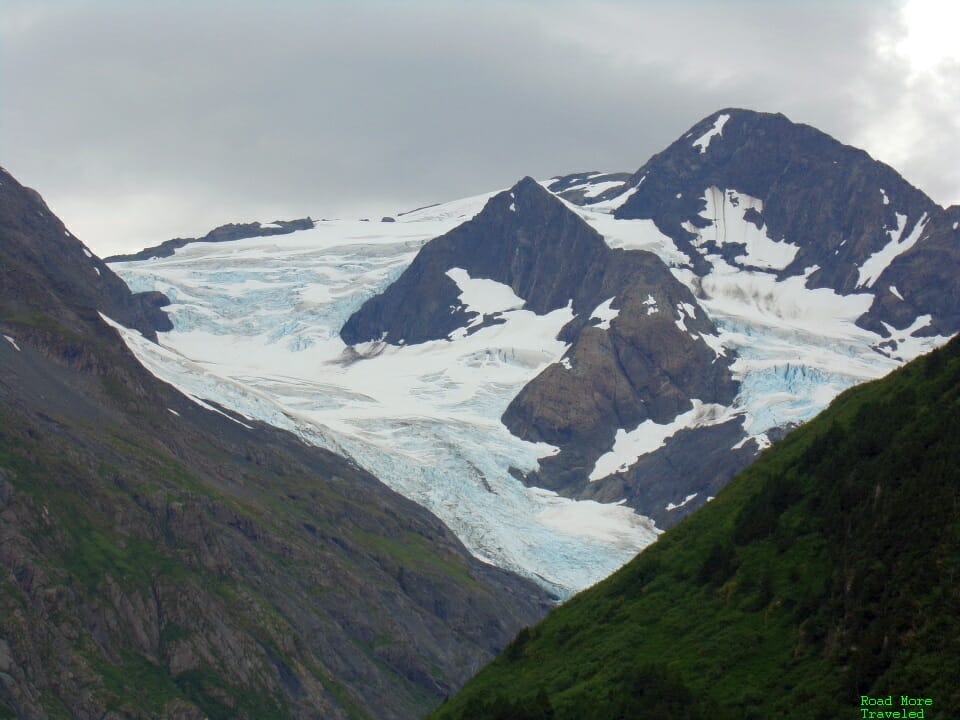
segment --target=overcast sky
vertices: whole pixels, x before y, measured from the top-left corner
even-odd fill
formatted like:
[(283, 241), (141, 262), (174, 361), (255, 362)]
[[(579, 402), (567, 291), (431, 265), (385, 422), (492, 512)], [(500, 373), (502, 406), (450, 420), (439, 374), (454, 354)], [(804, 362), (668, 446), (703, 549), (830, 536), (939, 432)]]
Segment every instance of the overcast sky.
[(214, 226), (233, 221), (380, 215), (509, 186), (525, 174), (540, 178), (582, 170), (634, 170), (712, 111), (731, 106), (776, 112), (813, 125), (887, 163), (941, 204), (960, 203), (960, 46), (954, 34), (960, 23), (960, 4), (951, 0), (789, 1), (494, 2), (178, 2), (1, 0), (0, 5), (0, 165), (41, 193), (74, 233), (101, 255), (151, 245), (171, 237), (201, 235)]

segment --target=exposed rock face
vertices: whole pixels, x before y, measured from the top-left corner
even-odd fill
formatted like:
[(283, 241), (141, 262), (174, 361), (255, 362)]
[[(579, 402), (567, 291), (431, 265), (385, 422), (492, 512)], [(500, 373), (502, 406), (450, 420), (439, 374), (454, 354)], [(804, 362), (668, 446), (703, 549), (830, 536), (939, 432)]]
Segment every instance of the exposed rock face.
[(146, 248), (135, 253), (115, 255), (104, 259), (107, 263), (127, 261), (146, 260), (155, 257), (169, 257), (178, 249), (194, 242), (226, 242), (248, 238), (288, 234), (300, 230), (310, 229), (314, 227), (314, 221), (310, 217), (288, 221), (277, 220), (267, 225), (258, 222), (221, 225), (200, 238), (179, 238), (168, 240), (157, 246)]
[[(0, 271), (0, 299), (8, 314), (16, 314), (18, 308), (24, 310), (46, 292), (53, 292), (69, 296), (74, 303), (88, 310), (99, 310), (125, 326), (136, 329), (156, 341), (156, 332), (173, 329), (169, 320), (160, 308), (169, 303), (161, 293), (153, 292), (136, 295), (98, 258), (67, 230), (63, 224), (48, 208), (38, 193), (21, 185), (8, 173), (0, 167), (0, 236), (3, 267)], [(42, 303), (34, 302), (39, 307), (45, 307)]]
[[(709, 245), (693, 247), (696, 230), (710, 223), (701, 214), (705, 209), (704, 194), (709, 188), (742, 193), (762, 201), (762, 210), (742, 208), (737, 212), (766, 231), (772, 240), (787, 242), (800, 247), (791, 261), (779, 270), (779, 278), (802, 275), (814, 266), (805, 284), (811, 288), (830, 288), (841, 294), (883, 288), (872, 308), (859, 321), (863, 327), (886, 334), (882, 321), (903, 329), (924, 313), (934, 317), (923, 333), (949, 335), (960, 329), (960, 305), (953, 300), (960, 290), (960, 260), (957, 253), (960, 234), (955, 226), (956, 211), (942, 209), (890, 167), (812, 127), (792, 122), (782, 115), (731, 109), (715, 112), (638, 170), (623, 188), (613, 188), (585, 202), (602, 201), (621, 194), (627, 199), (615, 212), (616, 218), (649, 218), (689, 256), (692, 267), (700, 275), (711, 270), (703, 255), (714, 251), (723, 254), (734, 265), (737, 252)], [(879, 258), (899, 244), (897, 259), (884, 267)], [(905, 300), (886, 290), (892, 284)], [(878, 273), (869, 272), (872, 257)]]
[(934, 209), (917, 243), (909, 250), (895, 259), (883, 273), (874, 285), (883, 290), (876, 295), (869, 312), (860, 321), (861, 326), (887, 336), (888, 332), (883, 323), (899, 329), (909, 327), (919, 316), (932, 315), (931, 323), (918, 331), (918, 335), (951, 334), (960, 330), (960, 226), (960, 206), (954, 205), (941, 212)]
[[(345, 324), (341, 337), (350, 344), (375, 340), (409, 344), (442, 339), (471, 324), (470, 331), (498, 321), (494, 314), (480, 319), (459, 301), (460, 289), (447, 273), (454, 268), (465, 269), (471, 277), (494, 280), (510, 287), (525, 303), (524, 308), (542, 314), (570, 305), (575, 315), (558, 336), (572, 345), (561, 363), (549, 366), (519, 393), (502, 418), (507, 427), (520, 438), (558, 445), (560, 454), (541, 460), (540, 470), (525, 478), (528, 482), (576, 496), (585, 490), (596, 459), (612, 447), (617, 428), (633, 427), (647, 419), (663, 424), (692, 407), (691, 400), (727, 404), (735, 397), (737, 387), (729, 373), (731, 358), (718, 356), (704, 338), (717, 332), (688, 289), (674, 278), (659, 257), (644, 251), (611, 250), (599, 234), (531, 178), (525, 178), (509, 191), (497, 194), (473, 220), (424, 246), (412, 264), (384, 293), (369, 300)], [(603, 305), (615, 317), (605, 321), (594, 316)]]
[(96, 312), (119, 313), (124, 307), (93, 304), (111, 295), (91, 290), (96, 267), (108, 279), (106, 267), (64, 239), (70, 267), (60, 269), (43, 233), (60, 222), (20, 212), (36, 201), (4, 175), (0, 208), (0, 291), (0, 418), (0, 716), (106, 718), (416, 718), (458, 687), (518, 631), (544, 614), (548, 600), (537, 586), (474, 560), (441, 522), (345, 460), (274, 429), (205, 410), (146, 372)]
[[(631, 463), (599, 478), (597, 460), (614, 446), (617, 430), (629, 431), (648, 420), (663, 426), (691, 409), (694, 400), (729, 406), (738, 389), (728, 373), (733, 357), (715, 355), (714, 328), (696, 299), (710, 300), (717, 276), (728, 279), (739, 273), (764, 280), (742, 290), (760, 313), (791, 309), (777, 294), (791, 288), (829, 289), (841, 296), (873, 294), (872, 305), (856, 323), (888, 339), (873, 348), (897, 359), (898, 337), (950, 335), (960, 329), (960, 208), (942, 209), (887, 166), (809, 126), (795, 124), (783, 116), (729, 108), (710, 115), (633, 174), (578, 173), (552, 179), (547, 189), (571, 203), (610, 209), (618, 220), (651, 219), (681, 253), (673, 273), (657, 258), (638, 251), (613, 250), (574, 213), (552, 200), (529, 178), (493, 199), (475, 219), (427, 245), (396, 283), (364, 305), (343, 327), (342, 338), (349, 343), (378, 340), (411, 343), (442, 339), (465, 327), (469, 333), (500, 320), (495, 313), (481, 318), (460, 302), (460, 287), (446, 272), (454, 267), (507, 285), (537, 314), (570, 305), (575, 316), (559, 336), (572, 345), (561, 363), (549, 367), (519, 393), (502, 418), (516, 436), (557, 444), (562, 452), (541, 459), (539, 470), (526, 476), (524, 481), (574, 496), (626, 502), (668, 526), (704, 503), (757, 453), (758, 441), (744, 441), (742, 414), (674, 433), (661, 447), (647, 448)], [(614, 320), (593, 319), (603, 304)], [(736, 294), (729, 283), (720, 290)]]

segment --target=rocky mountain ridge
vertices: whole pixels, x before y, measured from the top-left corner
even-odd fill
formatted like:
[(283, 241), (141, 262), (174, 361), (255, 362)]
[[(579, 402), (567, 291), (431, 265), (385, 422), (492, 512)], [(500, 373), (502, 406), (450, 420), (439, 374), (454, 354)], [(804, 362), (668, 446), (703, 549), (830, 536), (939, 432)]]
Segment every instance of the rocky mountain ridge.
[[(407, 269), (385, 292), (369, 300), (346, 322), (341, 333), (345, 343), (383, 342), (393, 344), (414, 344), (447, 338), (456, 332), (472, 333), (499, 321), (499, 313), (481, 313), (462, 301), (464, 294), (456, 279), (456, 272), (465, 271), (469, 279), (491, 280), (508, 287), (523, 301), (523, 307), (541, 316), (569, 305), (573, 316), (557, 337), (570, 346), (560, 362), (549, 366), (515, 397), (502, 417), (506, 427), (521, 439), (558, 446), (560, 452), (541, 460), (539, 470), (524, 477), (527, 483), (572, 494), (599, 492), (587, 479), (598, 458), (612, 447), (617, 428), (634, 427), (645, 421), (666, 424), (698, 403), (730, 405), (738, 390), (729, 370), (733, 358), (716, 352), (717, 331), (690, 292), (655, 254), (641, 250), (610, 249), (599, 233), (531, 178), (525, 178), (508, 191), (494, 195), (476, 217), (424, 246)], [(732, 445), (744, 438), (738, 419), (729, 418), (727, 432)], [(654, 501), (664, 506), (679, 490), (673, 487)], [(614, 490), (623, 498), (623, 482)]]
[[(622, 503), (666, 528), (700, 508), (768, 443), (812, 417), (844, 388), (877, 377), (947, 340), (957, 329), (957, 208), (941, 209), (888, 167), (808, 126), (778, 116), (729, 108), (710, 115), (634, 173), (575, 173), (538, 184), (527, 178), (509, 190), (420, 209), (359, 233), (348, 223), (320, 223), (263, 255), (263, 247), (236, 265), (238, 281), (249, 276), (241, 262), (278, 281), (268, 290), (233, 285), (219, 294), (206, 283), (184, 282), (178, 268), (195, 262), (209, 278), (223, 257), (199, 251), (168, 263), (136, 263), (117, 268), (135, 287), (179, 294), (172, 315), (180, 329), (164, 337), (182, 356), (174, 363), (158, 358), (172, 382), (209, 387), (224, 377), (270, 398), (281, 411), (230, 391), (222, 400), (255, 415), (313, 428), (327, 446), (350, 447), (349, 453), (446, 517), (475, 551), (542, 579), (547, 564), (554, 579), (583, 560), (536, 545), (548, 524), (551, 543), (559, 539), (547, 495), (524, 494), (538, 508), (527, 527), (517, 522), (513, 478), (573, 500), (577, 512), (612, 511)], [(235, 369), (195, 343), (197, 330), (251, 347), (255, 359)], [(567, 526), (619, 549), (636, 526), (609, 517)], [(235, 306), (247, 301), (252, 308), (282, 294), (295, 313), (233, 320)], [(398, 395), (370, 388), (374, 369), (406, 389)], [(429, 473), (405, 465), (408, 454), (431, 457)], [(294, 382), (277, 375), (287, 362), (299, 372)], [(418, 445), (405, 435), (411, 427), (430, 440)], [(346, 285), (344, 267), (356, 268), (354, 291)], [(519, 444), (503, 438), (500, 427), (510, 428)], [(315, 387), (322, 404), (303, 392)], [(520, 548), (539, 547), (535, 558)]]
[[(584, 205), (616, 201), (616, 219), (650, 219), (677, 244), (699, 276), (711, 272), (705, 255), (719, 254), (739, 270), (751, 267), (735, 259), (744, 249), (733, 239), (708, 239), (699, 231), (720, 224), (723, 213), (738, 214), (764, 232), (771, 241), (796, 246), (796, 252), (774, 268), (779, 279), (804, 276), (809, 289), (830, 288), (842, 296), (873, 290), (875, 296), (869, 310), (857, 323), (886, 337), (891, 334), (884, 322), (899, 330), (908, 327), (921, 315), (931, 314), (931, 321), (920, 330), (920, 335), (950, 335), (960, 329), (960, 313), (944, 287), (956, 288), (959, 207), (941, 208), (892, 169), (861, 150), (843, 144), (815, 128), (792, 122), (784, 116), (730, 108), (713, 113), (644, 165), (622, 184), (582, 201)], [(732, 192), (758, 202), (739, 208), (733, 203), (706, 203), (704, 197), (710, 187), (722, 194)]]
[(73, 718), (415, 718), (453, 691), (522, 626), (542, 615), (550, 600), (538, 586), (474, 559), (445, 525), (344, 458), (210, 402), (187, 397), (147, 372), (124, 345), (106, 312), (149, 331), (136, 296), (44, 210), (37, 197), (5, 173), (0, 190), (0, 717)]
[(165, 241), (157, 246), (149, 247), (134, 253), (116, 255), (105, 258), (104, 262), (108, 263), (141, 260), (148, 260), (154, 257), (171, 257), (177, 249), (196, 242), (228, 242), (246, 238), (288, 234), (297, 231), (314, 227), (314, 221), (309, 217), (289, 221), (277, 220), (267, 224), (262, 224), (257, 221), (249, 223), (229, 223), (215, 228), (200, 238), (177, 238)]

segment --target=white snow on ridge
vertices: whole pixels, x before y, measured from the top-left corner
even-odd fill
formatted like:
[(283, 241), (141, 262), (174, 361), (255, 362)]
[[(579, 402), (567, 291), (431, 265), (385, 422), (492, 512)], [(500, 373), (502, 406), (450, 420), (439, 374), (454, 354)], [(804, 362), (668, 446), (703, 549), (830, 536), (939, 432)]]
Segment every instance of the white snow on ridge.
[(903, 238), (907, 220), (907, 216), (896, 213), (898, 224), (896, 229), (888, 231), (890, 242), (863, 262), (858, 270), (859, 275), (857, 287), (872, 287), (883, 272), (896, 258), (911, 249), (919, 239), (928, 220), (926, 213), (920, 218), (907, 238)]
[(736, 412), (727, 407), (715, 404), (706, 404), (694, 398), (692, 409), (679, 415), (671, 423), (659, 424), (651, 420), (646, 420), (632, 430), (617, 429), (613, 448), (598, 459), (589, 477), (590, 481), (598, 481), (615, 473), (625, 471), (643, 456), (663, 447), (667, 439), (683, 429), (708, 426), (723, 423), (735, 416)]
[(489, 199), (503, 191), (498, 190), (448, 202), (442, 203), (414, 210), (398, 213), (395, 217), (396, 221), (402, 223), (448, 223), (446, 229), (436, 234), (441, 234), (472, 218), (481, 211)]
[(568, 203), (568, 208), (577, 213), (588, 224), (602, 236), (609, 247), (630, 250), (644, 250), (656, 254), (669, 265), (686, 265), (689, 261), (685, 254), (678, 249), (672, 239), (661, 232), (653, 221), (648, 219), (630, 220), (617, 220), (608, 213), (596, 210), (596, 205), (580, 207)]
[(714, 137), (721, 136), (723, 127), (730, 118), (730, 114), (721, 114), (716, 119), (713, 127), (694, 141), (691, 146), (700, 148), (700, 154), (705, 154)]

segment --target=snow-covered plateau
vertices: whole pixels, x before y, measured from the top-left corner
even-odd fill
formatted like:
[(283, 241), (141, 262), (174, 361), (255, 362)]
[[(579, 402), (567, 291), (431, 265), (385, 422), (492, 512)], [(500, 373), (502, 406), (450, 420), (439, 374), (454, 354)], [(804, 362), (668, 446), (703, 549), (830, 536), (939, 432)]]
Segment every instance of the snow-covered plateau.
[[(396, 222), (318, 221), (312, 230), (222, 243), (191, 243), (167, 257), (111, 265), (134, 291), (160, 290), (172, 300), (167, 310), (175, 328), (154, 344), (116, 325), (145, 367), (199, 401), (209, 400), (243, 416), (293, 431), (307, 441), (346, 455), (394, 489), (438, 514), (478, 557), (536, 579), (563, 597), (604, 578), (657, 538), (655, 524), (624, 505), (572, 500), (519, 482), (509, 470), (529, 471), (557, 448), (517, 440), (499, 421), (510, 400), (547, 365), (560, 362), (568, 346), (555, 338), (573, 311), (568, 307), (540, 316), (526, 310), (510, 288), (457, 269), (447, 273), (461, 290), (460, 303), (479, 312), (499, 312), (505, 322), (414, 346), (373, 343), (348, 348), (339, 337), (341, 327), (366, 299), (382, 291), (407, 267), (423, 244), (473, 217), (492, 193), (399, 215)], [(719, 256), (706, 256), (714, 269), (706, 277), (695, 277), (673, 242), (648, 221), (613, 219), (616, 201), (599, 208), (569, 206), (608, 239), (609, 245), (656, 252), (695, 294), (721, 332), (717, 352), (734, 352), (741, 393), (731, 408), (697, 406), (667, 427), (648, 423), (620, 430), (615, 449), (596, 464), (594, 480), (662, 445), (677, 430), (745, 413), (747, 431), (763, 444), (767, 429), (810, 418), (846, 387), (879, 376), (946, 339), (905, 337), (896, 360), (873, 349), (883, 339), (853, 324), (872, 299), (872, 289), (846, 297), (805, 287), (803, 276), (778, 281), (772, 271), (788, 263), (796, 249), (770, 240), (734, 212), (703, 232), (703, 240), (743, 242), (751, 270), (732, 267)], [(725, 194), (706, 190), (709, 214), (721, 214)], [(606, 326), (617, 316), (607, 303), (593, 311)]]

